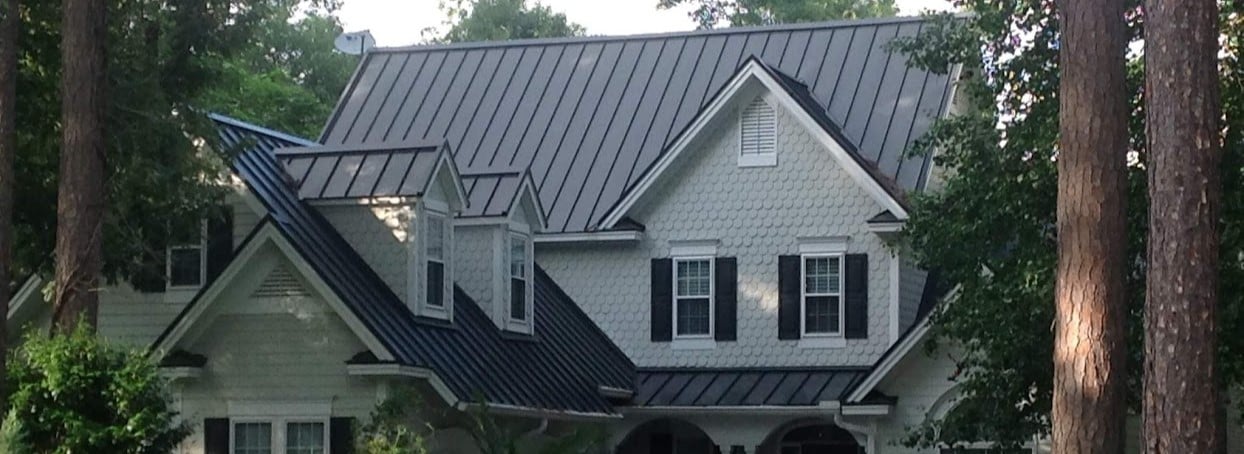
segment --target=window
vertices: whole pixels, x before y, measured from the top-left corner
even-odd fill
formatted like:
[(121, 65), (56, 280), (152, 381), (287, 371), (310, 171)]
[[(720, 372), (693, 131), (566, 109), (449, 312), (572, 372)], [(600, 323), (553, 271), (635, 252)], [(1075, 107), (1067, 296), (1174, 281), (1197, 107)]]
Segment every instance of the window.
[(325, 454), (326, 450), (326, 441), (324, 424), (320, 422), (292, 422), (287, 424), (286, 429), (286, 454)]
[(694, 338), (711, 337), (712, 333), (713, 269), (713, 260), (709, 258), (676, 258), (674, 262), (675, 274), (674, 316), (675, 322), (675, 337), (690, 337)]
[(759, 97), (743, 109), (740, 120), (740, 146), (739, 165), (744, 167), (759, 166), (776, 166), (777, 138), (777, 121), (776, 110), (763, 97)]
[(273, 450), (272, 425), (267, 422), (245, 422), (243, 423), (235, 423), (233, 427), (233, 433), (232, 454), (271, 454)]
[(179, 289), (196, 288), (202, 285), (206, 279), (206, 256), (205, 249), (206, 227), (204, 223), (198, 231), (175, 238), (173, 244), (166, 249), (166, 284), (169, 289)]
[(238, 421), (232, 424), (231, 454), (327, 454), (328, 434), (324, 420), (289, 420), (275, 419), (273, 420), (260, 420)]
[(510, 234), (510, 258), (509, 262), (510, 284), (510, 318), (515, 321), (521, 321), (526, 322), (528, 318), (529, 292), (529, 265), (531, 261), (528, 249), (528, 238), (520, 234)]
[(443, 309), (445, 305), (445, 284), (446, 232), (445, 219), (442, 215), (430, 213), (427, 218), (427, 231), (425, 236), (427, 269), (426, 274), (426, 303), (429, 307)]
[(802, 329), (804, 335), (842, 335), (842, 314), (843, 260), (841, 255), (804, 255), (802, 259), (803, 288), (802, 303)]

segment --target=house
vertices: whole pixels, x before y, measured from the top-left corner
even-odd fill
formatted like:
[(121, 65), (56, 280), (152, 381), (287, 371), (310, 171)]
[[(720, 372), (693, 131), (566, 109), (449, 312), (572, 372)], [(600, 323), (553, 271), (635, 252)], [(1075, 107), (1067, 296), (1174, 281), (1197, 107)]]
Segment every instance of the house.
[[(234, 150), (228, 216), (205, 222), (204, 232), (168, 249), (165, 282), (149, 290), (121, 284), (103, 289), (99, 330), (113, 341), (149, 347), (173, 382), (177, 408), (195, 429), (184, 453), (349, 452), (350, 432), (381, 401), (408, 387), (424, 420), (481, 409), (530, 434), (533, 444), (587, 423), (604, 426), (617, 453), (927, 453), (900, 445), (910, 428), (953, 408), (956, 394), (954, 361), (922, 352), (930, 309), (941, 295), (936, 280), (890, 243), (907, 220), (910, 195), (936, 187), (939, 174), (930, 155), (905, 152), (940, 117), (953, 114), (958, 70), (946, 75), (919, 69), (886, 46), (893, 38), (915, 36), (925, 23), (919, 18), (893, 18), (652, 35), (529, 40), (376, 49), (366, 54), (319, 139), (310, 141), (217, 115), (218, 146)], [(9, 324), (47, 324), (33, 277), (16, 297)], [(463, 430), (444, 427), (433, 437), (434, 452), (474, 453)]]

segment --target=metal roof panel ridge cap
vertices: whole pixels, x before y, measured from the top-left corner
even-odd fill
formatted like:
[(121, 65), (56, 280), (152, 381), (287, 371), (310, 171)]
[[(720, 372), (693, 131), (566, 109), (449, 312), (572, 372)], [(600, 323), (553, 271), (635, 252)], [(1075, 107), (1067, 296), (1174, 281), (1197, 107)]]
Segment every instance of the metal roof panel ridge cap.
[(496, 41), (478, 41), (442, 44), (417, 44), (413, 45), (373, 48), (368, 54), (468, 49), (559, 44), (573, 44), (618, 41), (677, 38), (718, 35), (792, 31), (883, 25), (923, 21), (928, 19), (921, 16), (894, 16), (886, 17), (826, 21), (738, 27), (729, 27), (705, 30), (695, 30), (625, 35), (605, 35), (547, 38), (532, 38)]
[(290, 147), (275, 149), (274, 153), (279, 156), (327, 154), (342, 154), (384, 151), (405, 151), (438, 150), (442, 148), (448, 148), (448, 143), (444, 140), (435, 140), (418, 139), (410, 140), (382, 142), (324, 145), (301, 147)]

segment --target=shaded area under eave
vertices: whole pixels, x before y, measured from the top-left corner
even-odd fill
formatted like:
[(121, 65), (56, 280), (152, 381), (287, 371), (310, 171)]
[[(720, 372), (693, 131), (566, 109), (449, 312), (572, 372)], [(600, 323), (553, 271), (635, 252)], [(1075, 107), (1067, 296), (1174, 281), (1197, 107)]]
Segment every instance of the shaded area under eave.
[(223, 147), (239, 151), (232, 167), (267, 209), (276, 227), (369, 330), (385, 345), (401, 364), (427, 368), (435, 372), (460, 400), (475, 401), (480, 395), (489, 403), (545, 410), (597, 414), (615, 414), (611, 405), (600, 393), (600, 387), (630, 390), (634, 382), (634, 365), (577, 306), (538, 266), (534, 282), (537, 335), (529, 336), (504, 335), (469, 296), (455, 288), (454, 324), (415, 316), (321, 215), (298, 197), (272, 151), (277, 148), (308, 145), (275, 132), (224, 117), (215, 116)]

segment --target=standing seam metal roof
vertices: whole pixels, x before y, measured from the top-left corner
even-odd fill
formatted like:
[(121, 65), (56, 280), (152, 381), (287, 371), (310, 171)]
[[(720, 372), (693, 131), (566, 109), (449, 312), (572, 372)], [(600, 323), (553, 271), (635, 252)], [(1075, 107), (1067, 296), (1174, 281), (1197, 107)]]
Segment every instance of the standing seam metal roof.
[(911, 67), (903, 54), (891, 53), (885, 45), (897, 36), (915, 36), (925, 24), (920, 18), (894, 18), (654, 35), (552, 39), (381, 49), (368, 53), (321, 136), (323, 143), (343, 145), (442, 137), (448, 141), (463, 173), (520, 167), (531, 171), (552, 232), (594, 231), (607, 211), (622, 198), (746, 60), (752, 56), (804, 88), (806, 104), (833, 125), (874, 171), (892, 181), (892, 192), (919, 190), (924, 186), (931, 157), (905, 158), (904, 151), (945, 111), (952, 83), (949, 76)]
[(241, 150), (232, 167), (268, 209), (271, 221), (360, 320), (388, 348), (401, 364), (428, 368), (435, 371), (460, 400), (475, 401), (478, 395), (491, 403), (558, 411), (613, 414), (612, 407), (599, 391), (600, 386), (631, 390), (634, 383), (634, 365), (550, 278), (538, 266), (534, 279), (537, 337), (518, 337), (502, 334), (478, 305), (459, 289), (455, 289), (454, 324), (415, 317), (373, 271), (318, 212), (299, 199), (272, 150), (283, 147), (309, 145), (226, 117), (214, 116), (223, 146)]
[(634, 405), (656, 407), (720, 407), (771, 406), (817, 406), (823, 402), (838, 401), (867, 374), (867, 368), (759, 368), (737, 369), (674, 368), (670, 369), (641, 369), (638, 374)]

